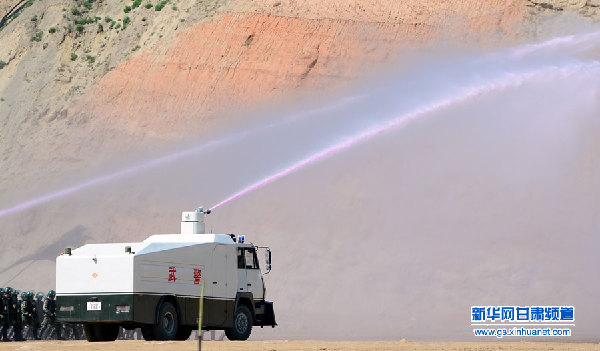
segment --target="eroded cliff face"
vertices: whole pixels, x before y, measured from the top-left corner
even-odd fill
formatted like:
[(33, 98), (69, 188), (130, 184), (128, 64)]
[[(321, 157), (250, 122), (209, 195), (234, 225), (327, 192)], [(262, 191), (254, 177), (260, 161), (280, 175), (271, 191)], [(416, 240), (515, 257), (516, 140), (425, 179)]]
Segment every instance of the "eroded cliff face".
[[(510, 42), (519, 37), (522, 23), (527, 14), (526, 3), (520, 0), (502, 1), (401, 2), (383, 3), (375, 1), (236, 2), (183, 0), (174, 1), (160, 11), (142, 6), (125, 13), (121, 1), (89, 2), (89, 10), (79, 2), (65, 0), (51, 4), (38, 0), (0, 33), (4, 44), (0, 49), (0, 58), (8, 63), (0, 72), (0, 103), (2, 166), (8, 170), (0, 176), (0, 189), (5, 189), (5, 198), (14, 201), (24, 196), (20, 184), (29, 183), (27, 194), (42, 191), (42, 180), (63, 178), (65, 174), (79, 174), (83, 168), (90, 172), (114, 161), (124, 147), (132, 153), (155, 148), (173, 140), (209, 132), (238, 111), (287, 99), (291, 93), (317, 90), (333, 92), (359, 77), (364, 77), (378, 64), (399, 59), (404, 51), (439, 42), (479, 46)], [(78, 22), (89, 18), (91, 22), (78, 29)], [(38, 174), (39, 165), (44, 165), (45, 176)], [(127, 28), (121, 27), (126, 17), (130, 18)], [(41, 31), (41, 41), (31, 40)]]
[(202, 122), (251, 104), (265, 102), (299, 89), (325, 89), (334, 90), (358, 77), (364, 76), (377, 64), (396, 59), (404, 51), (442, 40), (465, 44), (465, 35), (473, 40), (468, 45), (487, 45), (492, 39), (515, 40), (519, 32), (525, 9), (521, 1), (506, 1), (404, 2), (355, 2), (343, 1), (257, 2), (239, 1), (230, 5), (222, 16), (208, 23), (201, 24), (178, 36), (175, 43), (162, 50), (149, 50), (118, 67), (107, 75), (80, 103), (96, 118), (120, 124), (129, 131), (163, 135), (167, 132), (192, 133), (186, 126), (190, 121)]

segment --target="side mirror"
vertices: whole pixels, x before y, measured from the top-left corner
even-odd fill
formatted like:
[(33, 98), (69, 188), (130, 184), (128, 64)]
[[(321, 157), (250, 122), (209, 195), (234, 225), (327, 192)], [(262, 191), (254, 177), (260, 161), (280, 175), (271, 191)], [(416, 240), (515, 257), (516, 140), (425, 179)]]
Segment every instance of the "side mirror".
[(267, 249), (265, 253), (266, 268), (268, 272), (269, 271), (271, 270), (271, 253), (270, 249)]

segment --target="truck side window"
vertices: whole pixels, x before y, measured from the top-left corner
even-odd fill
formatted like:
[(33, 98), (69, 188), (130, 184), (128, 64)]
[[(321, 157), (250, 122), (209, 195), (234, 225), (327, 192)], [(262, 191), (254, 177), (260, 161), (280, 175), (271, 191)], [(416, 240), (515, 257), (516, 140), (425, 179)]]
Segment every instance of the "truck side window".
[(246, 248), (245, 251), (245, 261), (246, 267), (244, 268), (251, 269), (259, 269), (258, 261), (256, 255), (255, 249), (253, 248)]
[(238, 269), (242, 269), (246, 268), (245, 264), (244, 255), (244, 251), (242, 248), (238, 248)]

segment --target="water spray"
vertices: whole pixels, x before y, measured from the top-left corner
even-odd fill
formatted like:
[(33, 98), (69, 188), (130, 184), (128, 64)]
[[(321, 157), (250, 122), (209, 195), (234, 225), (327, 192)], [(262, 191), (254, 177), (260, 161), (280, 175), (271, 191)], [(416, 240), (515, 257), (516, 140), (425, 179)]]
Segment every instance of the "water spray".
[(12, 207), (6, 208), (0, 211), (0, 217), (26, 210), (32, 207), (61, 198), (79, 191), (103, 184), (108, 183), (120, 178), (133, 175), (162, 165), (167, 164), (216, 147), (225, 145), (253, 134), (263, 132), (281, 125), (288, 124), (315, 114), (330, 111), (346, 105), (365, 97), (367, 95), (353, 95), (355, 96), (345, 97), (325, 106), (293, 114), (281, 120), (265, 125), (234, 133), (220, 139), (213, 140), (199, 145), (164, 156), (149, 160), (113, 173), (98, 177), (92, 179), (24, 202)]
[[(254, 134), (267, 131), (278, 126), (289, 124), (315, 114), (331, 111), (350, 104), (368, 95), (357, 95), (340, 99), (323, 107), (297, 113), (269, 124), (252, 128), (231, 134), (225, 137), (200, 144), (190, 148), (157, 158), (108, 174), (26, 201), (17, 205), (0, 210), (0, 217), (26, 210), (35, 206), (58, 199), (89, 188), (114, 181), (119, 178), (130, 176), (169, 163), (221, 146), (229, 144)], [(457, 103), (469, 97), (465, 96), (430, 104), (429, 107), (417, 109), (381, 126), (377, 126), (369, 129), (365, 133), (360, 133), (311, 156), (247, 188), (214, 206), (216, 208), (246, 193), (327, 156), (347, 148), (360, 141), (367, 139), (388, 129), (402, 124), (419, 116), (436, 110), (453, 103)], [(524, 45), (514, 49), (494, 54), (498, 56), (502, 56), (506, 59), (518, 60), (525, 56), (539, 52), (564, 48), (581, 47), (588, 48), (591, 41), (600, 39), (600, 31), (581, 34), (564, 36), (550, 39), (540, 43)], [(481, 91), (485, 91), (484, 84)]]
[(401, 127), (406, 125), (410, 122), (447, 107), (458, 104), (490, 92), (504, 89), (512, 87), (517, 87), (530, 80), (539, 77), (543, 77), (549, 74), (557, 71), (565, 75), (570, 75), (580, 73), (583, 68), (596, 68), (600, 67), (598, 63), (585, 65), (579, 64), (571, 67), (562, 69), (554, 67), (546, 68), (527, 73), (512, 75), (492, 83), (478, 86), (463, 90), (462, 92), (451, 97), (431, 103), (427, 106), (412, 111), (381, 125), (376, 126), (354, 136), (348, 138), (325, 149), (309, 156), (274, 174), (267, 177), (247, 187), (218, 203), (210, 208), (212, 210), (216, 209), (244, 195), (262, 187), (278, 179), (295, 172), (322, 159), (347, 149), (361, 142), (365, 141), (391, 129)]

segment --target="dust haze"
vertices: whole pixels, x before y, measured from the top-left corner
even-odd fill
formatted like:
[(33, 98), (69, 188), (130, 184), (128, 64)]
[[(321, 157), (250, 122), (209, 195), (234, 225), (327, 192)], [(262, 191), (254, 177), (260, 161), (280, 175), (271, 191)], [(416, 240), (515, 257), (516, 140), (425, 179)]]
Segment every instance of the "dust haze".
[[(470, 305), (574, 305), (576, 317), (573, 340), (598, 340), (595, 316), (600, 312), (596, 299), (600, 292), (597, 278), (600, 210), (600, 97), (599, 28), (579, 27), (576, 32), (551, 33), (557, 36), (573, 35), (574, 40), (538, 41), (546, 46), (527, 45), (486, 53), (457, 49), (431, 50), (418, 54), (400, 69), (383, 66), (377, 75), (363, 80), (340, 95), (309, 99), (304, 96), (294, 103), (235, 118), (217, 135), (181, 142), (159, 155), (117, 156), (127, 166), (232, 135), (237, 137), (140, 171), (1, 218), (2, 238), (19, 238), (8, 244), (0, 261), (2, 285), (44, 290), (54, 287), (54, 265), (49, 250), (95, 242), (138, 241), (156, 233), (178, 233), (180, 212), (203, 205), (208, 207), (319, 150), (467, 88), (480, 86), (531, 72), (538, 73), (507, 86), (482, 93), (419, 118), (317, 162), (220, 207), (207, 219), (207, 231), (245, 234), (248, 241), (273, 248), (273, 271), (266, 276), (267, 298), (274, 301), (278, 328), (253, 331), (252, 339), (356, 339), (471, 340)], [(60, 189), (61, 179), (49, 179), (50, 192)], [(3, 209), (19, 203), (0, 203)], [(106, 174), (119, 170), (107, 167)]]

